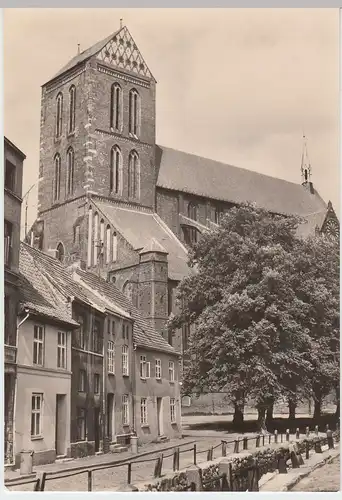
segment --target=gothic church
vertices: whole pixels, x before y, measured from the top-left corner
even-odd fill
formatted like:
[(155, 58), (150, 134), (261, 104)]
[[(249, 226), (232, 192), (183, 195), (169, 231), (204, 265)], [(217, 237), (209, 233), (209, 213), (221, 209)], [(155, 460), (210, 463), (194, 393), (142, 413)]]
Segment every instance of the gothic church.
[[(249, 201), (274, 213), (299, 215), (308, 220), (299, 229), (303, 237), (320, 230), (338, 234), (339, 225), (331, 204), (326, 205), (313, 186), (308, 168), (302, 168), (302, 184), (296, 184), (165, 147), (156, 144), (156, 82), (128, 29), (122, 26), (118, 31), (77, 55), (42, 87), (38, 216), (29, 236), (32, 245), (54, 255), (68, 265), (78, 265), (115, 283), (147, 317), (156, 329), (166, 335), (164, 327), (169, 315), (175, 311), (174, 290), (178, 283), (189, 271), (187, 264), (187, 249), (205, 229), (219, 223), (220, 216), (236, 204)], [(182, 334), (166, 339), (181, 351), (185, 348), (187, 331), (185, 326)]]

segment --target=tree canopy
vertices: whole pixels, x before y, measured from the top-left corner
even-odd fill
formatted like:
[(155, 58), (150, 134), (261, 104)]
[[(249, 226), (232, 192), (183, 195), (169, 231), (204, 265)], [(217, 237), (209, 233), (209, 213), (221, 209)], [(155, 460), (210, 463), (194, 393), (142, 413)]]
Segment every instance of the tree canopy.
[(300, 218), (270, 214), (249, 204), (233, 208), (225, 215), (217, 228), (206, 232), (190, 252), (189, 265), (197, 270), (179, 284), (177, 297), (181, 311), (168, 323), (171, 331), (186, 323), (192, 325), (184, 370), (183, 393), (226, 391), (235, 405), (241, 406), (248, 397), (255, 402), (260, 417), (278, 398), (296, 399), (313, 394), (319, 400), (339, 382), (339, 243), (330, 237), (317, 236), (304, 240), (296, 236)]

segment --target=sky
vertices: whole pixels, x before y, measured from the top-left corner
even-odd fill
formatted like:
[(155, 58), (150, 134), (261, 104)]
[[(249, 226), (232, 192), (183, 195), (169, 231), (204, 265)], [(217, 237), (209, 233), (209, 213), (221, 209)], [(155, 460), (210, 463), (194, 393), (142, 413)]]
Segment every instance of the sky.
[[(339, 9), (114, 9), (33, 9), (4, 9), (4, 44), (5, 102), (4, 125), (5, 135), (27, 155), (24, 166), (23, 195), (38, 180), (41, 86), (48, 80), (77, 53), (77, 44), (84, 50), (118, 29), (122, 17), (157, 82), (157, 143), (297, 183), (301, 182), (301, 158), (304, 132), (307, 137), (313, 184), (326, 201), (331, 200), (337, 213), (340, 209), (339, 179)], [(28, 224), (32, 224), (36, 217), (37, 185), (28, 196)]]

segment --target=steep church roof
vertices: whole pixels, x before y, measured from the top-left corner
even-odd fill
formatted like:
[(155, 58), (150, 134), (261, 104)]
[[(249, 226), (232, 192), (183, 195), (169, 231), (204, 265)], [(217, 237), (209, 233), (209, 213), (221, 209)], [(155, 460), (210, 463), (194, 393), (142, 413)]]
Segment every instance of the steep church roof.
[(92, 199), (94, 203), (102, 213), (124, 237), (136, 251), (145, 248), (150, 248), (151, 242), (153, 238), (165, 249), (168, 254), (168, 266), (170, 279), (179, 280), (189, 274), (188, 259), (188, 255), (187, 251), (183, 245), (156, 213), (148, 211), (144, 211), (128, 207), (119, 206), (109, 202), (108, 203)]
[(304, 216), (308, 214), (319, 212), (326, 209), (326, 205), (317, 192), (312, 193), (301, 185), (216, 161), (162, 146), (157, 146), (156, 157), (158, 173), (157, 186), (163, 188), (184, 192), (216, 200), (239, 204), (245, 202), (254, 202), (259, 207), (279, 214)]
[(124, 26), (102, 40), (96, 43), (92, 46), (73, 57), (65, 66), (61, 68), (58, 72), (51, 80), (56, 78), (92, 57), (95, 56), (102, 61), (119, 69), (137, 74), (142, 77), (154, 79), (149, 69), (131, 35), (128, 29)]

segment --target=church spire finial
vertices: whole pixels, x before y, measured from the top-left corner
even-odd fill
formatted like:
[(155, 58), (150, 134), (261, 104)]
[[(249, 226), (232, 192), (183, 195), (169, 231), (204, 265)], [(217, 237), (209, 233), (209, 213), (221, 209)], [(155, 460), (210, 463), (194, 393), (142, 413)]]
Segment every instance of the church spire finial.
[(79, 43), (77, 44), (78, 48), (77, 54), (79, 55), (80, 53), (80, 44)]
[(301, 163), (301, 169), (302, 183), (304, 184), (308, 184), (311, 180), (311, 166), (308, 154), (307, 145), (307, 139), (303, 131), (303, 147)]
[(123, 18), (120, 18), (120, 29), (122, 29), (123, 25)]

